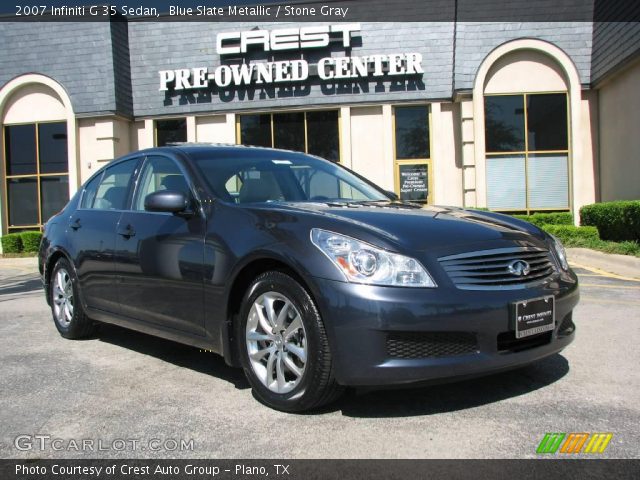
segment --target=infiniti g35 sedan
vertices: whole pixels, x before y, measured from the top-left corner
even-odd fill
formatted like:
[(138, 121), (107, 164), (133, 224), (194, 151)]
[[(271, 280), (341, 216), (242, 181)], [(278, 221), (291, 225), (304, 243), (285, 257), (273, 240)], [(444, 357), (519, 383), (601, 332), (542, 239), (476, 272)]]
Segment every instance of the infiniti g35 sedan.
[(284, 412), (314, 409), (337, 398), (345, 386), (386, 386), (435, 382), (492, 373), (522, 366), (562, 351), (574, 338), (572, 311), (579, 299), (578, 283), (559, 241), (531, 224), (501, 214), (404, 202), (342, 166), (306, 154), (265, 148), (187, 144), (140, 151), (118, 159), (95, 173), (62, 210), (46, 224), (38, 262), (56, 328), (64, 338), (74, 339), (92, 335), (98, 323), (110, 323), (220, 353), (230, 366), (242, 367), (259, 401)]

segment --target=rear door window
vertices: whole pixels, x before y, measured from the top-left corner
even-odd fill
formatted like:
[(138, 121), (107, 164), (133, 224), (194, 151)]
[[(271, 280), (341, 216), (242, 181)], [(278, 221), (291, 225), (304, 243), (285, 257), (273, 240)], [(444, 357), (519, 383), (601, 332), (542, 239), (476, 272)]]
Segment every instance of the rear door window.
[(81, 201), (80, 208), (87, 209), (93, 208), (93, 204), (97, 193), (97, 190), (103, 175), (98, 173), (90, 182), (88, 182), (84, 190)]
[(129, 159), (107, 168), (98, 187), (92, 209), (105, 210), (123, 210), (127, 208), (127, 202), (131, 180), (133, 176), (139, 159)]

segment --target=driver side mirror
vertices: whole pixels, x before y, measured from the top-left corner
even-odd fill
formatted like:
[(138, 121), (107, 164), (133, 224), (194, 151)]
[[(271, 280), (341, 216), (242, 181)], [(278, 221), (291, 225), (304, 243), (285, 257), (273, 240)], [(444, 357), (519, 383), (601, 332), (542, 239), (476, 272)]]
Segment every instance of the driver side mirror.
[(146, 196), (144, 202), (145, 211), (156, 212), (185, 213), (189, 205), (189, 201), (186, 195), (182, 192), (169, 190), (160, 190), (152, 193)]

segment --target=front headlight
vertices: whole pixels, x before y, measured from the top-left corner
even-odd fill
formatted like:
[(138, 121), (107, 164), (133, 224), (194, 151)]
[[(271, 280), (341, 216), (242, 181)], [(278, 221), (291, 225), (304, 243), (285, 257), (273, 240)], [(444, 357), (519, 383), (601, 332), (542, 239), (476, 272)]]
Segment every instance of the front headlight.
[(566, 255), (566, 252), (562, 244), (559, 239), (552, 235), (550, 235), (553, 244), (554, 250), (558, 259), (563, 270), (568, 271), (569, 267)]
[(386, 251), (350, 237), (321, 229), (313, 228), (311, 232), (311, 242), (322, 251), (345, 276), (348, 282), (387, 286), (424, 287), (432, 288), (437, 286), (423, 266), (415, 259)]

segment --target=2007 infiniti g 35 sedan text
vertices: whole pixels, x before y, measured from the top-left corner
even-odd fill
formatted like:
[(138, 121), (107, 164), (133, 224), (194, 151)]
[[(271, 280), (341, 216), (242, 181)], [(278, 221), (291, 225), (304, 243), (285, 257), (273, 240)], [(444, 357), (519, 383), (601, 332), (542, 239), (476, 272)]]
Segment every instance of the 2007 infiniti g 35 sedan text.
[(344, 386), (378, 386), (424, 382), (486, 374), (524, 365), (561, 351), (574, 339), (572, 312), (579, 299), (577, 278), (569, 267), (560, 242), (529, 223), (495, 213), (405, 203), (343, 167), (318, 158), (294, 152), (262, 148), (187, 144), (141, 151), (116, 160), (92, 176), (62, 211), (47, 222), (39, 255), (40, 270), (57, 329), (66, 339), (91, 335), (98, 322), (111, 323), (218, 352), (230, 366), (242, 366), (256, 396), (267, 405), (287, 412), (313, 409), (336, 398)]

